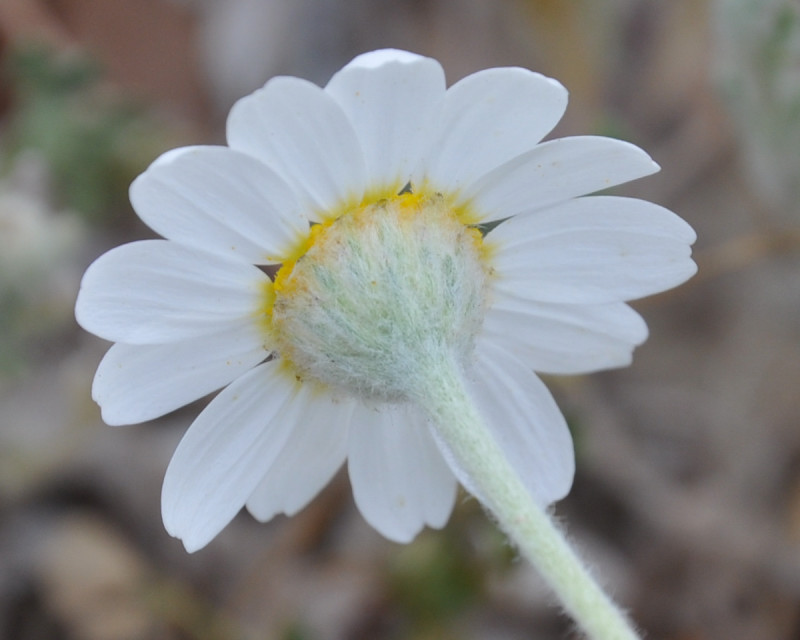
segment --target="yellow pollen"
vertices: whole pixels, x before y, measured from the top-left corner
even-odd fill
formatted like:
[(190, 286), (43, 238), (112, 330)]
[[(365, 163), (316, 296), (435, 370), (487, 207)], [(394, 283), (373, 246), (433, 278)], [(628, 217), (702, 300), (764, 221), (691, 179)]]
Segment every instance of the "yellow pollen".
[[(273, 284), (273, 289), (275, 293), (285, 292), (287, 286), (287, 282), (298, 260), (302, 258), (314, 245), (320, 237), (325, 229), (333, 223), (332, 221), (323, 223), (313, 224), (310, 228), (309, 233), (294, 253), (295, 257), (290, 258), (284, 261), (275, 276)], [(270, 304), (270, 314), (272, 304)]]
[(276, 294), (274, 284), (272, 281), (267, 280), (264, 282), (262, 294), (263, 303), (256, 313), (256, 319), (258, 323), (263, 329), (268, 336), (272, 331), (272, 315)]
[(423, 191), (419, 192), (404, 192), (394, 197), (404, 213), (409, 212), (416, 212), (422, 204), (429, 200), (429, 195)]

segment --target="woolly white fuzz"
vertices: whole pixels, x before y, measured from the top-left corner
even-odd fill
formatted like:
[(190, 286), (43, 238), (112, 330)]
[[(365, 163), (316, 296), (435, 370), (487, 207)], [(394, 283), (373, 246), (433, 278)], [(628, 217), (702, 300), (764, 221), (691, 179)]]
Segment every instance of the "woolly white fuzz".
[(300, 378), (317, 381), (368, 400), (399, 401), (415, 397), (424, 361), (452, 355), (466, 365), (483, 319), (486, 302), (487, 268), (480, 254), (481, 234), (459, 222), (440, 195), (422, 196), (408, 193), (384, 200), (344, 215), (320, 232), (316, 242), (285, 276), (279, 273), (272, 315), (279, 356), (290, 362)]

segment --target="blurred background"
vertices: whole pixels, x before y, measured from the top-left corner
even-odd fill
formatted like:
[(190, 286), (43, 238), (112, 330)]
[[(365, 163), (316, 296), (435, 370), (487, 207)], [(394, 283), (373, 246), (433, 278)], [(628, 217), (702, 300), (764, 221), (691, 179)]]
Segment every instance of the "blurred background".
[(74, 299), (84, 267), (112, 245), (151, 235), (127, 204), (127, 185), (163, 150), (184, 144), (223, 141), (225, 115), (233, 102), (277, 73), (303, 76), (321, 84), (357, 53), (384, 46), (406, 48), (440, 59), (451, 83), (480, 68), (516, 64), (556, 77), (571, 91), (570, 108), (553, 136), (593, 133), (623, 138), (646, 148), (663, 167), (661, 173), (618, 191), (667, 205), (696, 227), (699, 273), (687, 286), (635, 304), (648, 321), (652, 334), (628, 369), (585, 377), (548, 379), (574, 430), (579, 461), (575, 488), (556, 510), (609, 589), (652, 640), (800, 640), (800, 50), (800, 5), (794, 0), (571, 0), (0, 0), (0, 622), (3, 640), (383, 640), (551, 640), (578, 637), (530, 566), (517, 558), (474, 500), (464, 496), (444, 531), (426, 531), (408, 547), (387, 542), (365, 524), (354, 507), (345, 473), (298, 516), (261, 525), (243, 513), (207, 548), (191, 556), (162, 529), (159, 496), (164, 469), (179, 439), (202, 403), (143, 426), (105, 427), (89, 394), (94, 370), (108, 345), (78, 329), (73, 318)]

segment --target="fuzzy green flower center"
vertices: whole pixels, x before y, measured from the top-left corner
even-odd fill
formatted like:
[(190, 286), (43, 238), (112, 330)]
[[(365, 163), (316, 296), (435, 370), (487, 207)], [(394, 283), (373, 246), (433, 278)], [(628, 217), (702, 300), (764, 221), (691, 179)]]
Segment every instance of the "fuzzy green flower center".
[(312, 380), (370, 399), (390, 401), (406, 399), (414, 395), (421, 365), (429, 358), (454, 357), (461, 360), (469, 357), (483, 318), (486, 296), (488, 269), (480, 232), (464, 225), (439, 195), (403, 193), (353, 210), (326, 225), (315, 225), (307, 251), (294, 262), (284, 264), (276, 276), (271, 314), (277, 352), (300, 380)]

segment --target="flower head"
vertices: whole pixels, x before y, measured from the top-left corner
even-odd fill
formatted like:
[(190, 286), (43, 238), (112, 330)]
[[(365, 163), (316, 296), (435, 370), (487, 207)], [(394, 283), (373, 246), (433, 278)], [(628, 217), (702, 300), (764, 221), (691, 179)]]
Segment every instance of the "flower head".
[[(614, 139), (586, 136), (541, 142), (564, 113), (568, 94), (559, 83), (518, 67), (477, 72), (446, 89), (443, 70), (436, 61), (403, 51), (383, 50), (358, 56), (321, 88), (298, 78), (278, 77), (234, 106), (227, 122), (228, 147), (184, 147), (164, 154), (132, 184), (131, 199), (138, 216), (165, 238), (122, 245), (99, 258), (86, 272), (76, 306), (77, 320), (88, 330), (115, 343), (99, 366), (92, 391), (109, 425), (150, 420), (223, 387), (186, 432), (167, 470), (162, 497), (164, 525), (192, 551), (206, 545), (244, 505), (260, 521), (301, 510), (347, 460), (356, 503), (369, 523), (391, 540), (410, 541), (424, 526), (443, 527), (453, 507), (458, 480), (480, 498), (480, 491), (429, 427), (426, 403), (437, 361), (453, 362), (494, 438), (536, 501), (544, 506), (567, 494), (574, 469), (572, 442), (563, 417), (535, 372), (573, 374), (626, 365), (648, 332), (643, 320), (624, 302), (673, 287), (693, 275), (691, 228), (668, 210), (642, 200), (589, 194), (657, 171), (657, 165), (638, 147)], [(261, 265), (278, 266), (272, 279)]]

